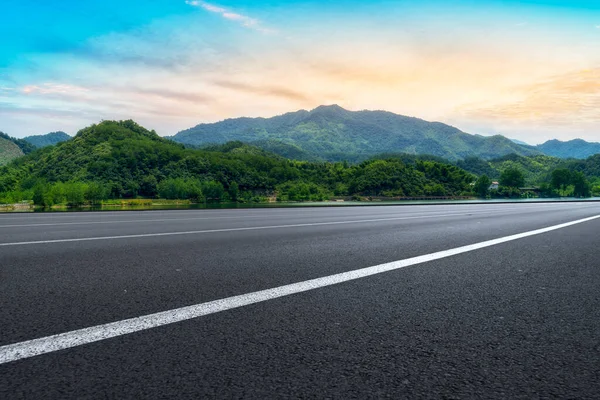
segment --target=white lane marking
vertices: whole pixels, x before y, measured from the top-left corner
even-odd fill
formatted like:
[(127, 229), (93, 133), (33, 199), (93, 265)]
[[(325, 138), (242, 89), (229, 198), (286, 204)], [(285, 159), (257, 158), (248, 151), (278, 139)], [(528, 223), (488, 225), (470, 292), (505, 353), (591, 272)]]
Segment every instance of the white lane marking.
[(337, 225), (360, 223), (379, 222), (405, 220), (422, 219), (436, 218), (456, 216), (489, 215), (494, 215), (495, 213), (484, 212), (476, 213), (472, 212), (468, 213), (464, 212), (462, 213), (435, 215), (429, 215), (405, 217), (369, 219), (328, 222), (322, 222), (298, 224), (277, 225), (250, 227), (227, 228), (217, 229), (158, 233), (138, 234), (111, 236), (78, 238), (15, 242), (0, 243), (0, 247), (42, 244), (49, 244), (75, 242), (110, 240), (157, 237), (201, 234), (259, 230), (278, 229), (320, 226)]
[(600, 215), (566, 223), (447, 250), (333, 275), (222, 299), (110, 323), (8, 345), (0, 347), (0, 364), (3, 364), (112, 338), (225, 311), (308, 291), (359, 279), (461, 254), (492, 246), (549, 232), (598, 219)]

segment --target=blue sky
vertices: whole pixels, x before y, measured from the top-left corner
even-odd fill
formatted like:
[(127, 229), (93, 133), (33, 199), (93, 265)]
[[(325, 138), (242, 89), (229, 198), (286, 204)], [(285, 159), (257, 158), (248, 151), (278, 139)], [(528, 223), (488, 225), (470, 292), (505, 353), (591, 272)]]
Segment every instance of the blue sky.
[(39, 1), (5, 0), (0, 7), (0, 130), (19, 137), (61, 129), (73, 134), (80, 128), (103, 119), (134, 119), (166, 136), (196, 124), (241, 116), (269, 116), (334, 102), (350, 109), (385, 109), (402, 114), (447, 122), (471, 133), (488, 134), (500, 133), (535, 144), (552, 138), (567, 139), (579, 137), (600, 142), (600, 2), (545, 0), (515, 1), (351, 1), (215, 1), (171, 0)]

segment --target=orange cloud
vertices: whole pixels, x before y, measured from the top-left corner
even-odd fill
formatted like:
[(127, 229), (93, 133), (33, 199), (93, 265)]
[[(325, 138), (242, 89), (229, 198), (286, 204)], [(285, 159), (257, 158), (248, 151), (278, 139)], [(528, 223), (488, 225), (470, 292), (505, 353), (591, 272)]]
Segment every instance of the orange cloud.
[(456, 111), (464, 117), (483, 121), (521, 123), (526, 125), (545, 126), (551, 127), (559, 125), (600, 125), (600, 68), (576, 71), (551, 77), (533, 84), (520, 87), (515, 90), (516, 100), (509, 102), (489, 102), (484, 105), (466, 105), (461, 107)]
[(286, 88), (287, 87), (268, 85), (264, 86), (258, 85), (250, 85), (245, 83), (222, 80), (212, 82), (217, 86), (228, 89), (256, 95), (263, 95), (276, 97), (280, 97), (285, 99), (294, 101), (307, 102), (312, 99), (307, 95), (298, 91)]

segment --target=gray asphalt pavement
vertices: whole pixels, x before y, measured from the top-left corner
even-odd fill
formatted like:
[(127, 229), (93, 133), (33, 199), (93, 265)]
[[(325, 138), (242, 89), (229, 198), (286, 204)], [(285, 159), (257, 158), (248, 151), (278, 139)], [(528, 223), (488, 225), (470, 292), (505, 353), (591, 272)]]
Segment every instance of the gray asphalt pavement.
[[(165, 398), (596, 398), (600, 396), (600, 218), (371, 276), (239, 307), (216, 313), (0, 364), (0, 399)], [(600, 203), (552, 203), (414, 206), (25, 214), (0, 214), (0, 352), (14, 344), (287, 285), (466, 246), (600, 215)]]

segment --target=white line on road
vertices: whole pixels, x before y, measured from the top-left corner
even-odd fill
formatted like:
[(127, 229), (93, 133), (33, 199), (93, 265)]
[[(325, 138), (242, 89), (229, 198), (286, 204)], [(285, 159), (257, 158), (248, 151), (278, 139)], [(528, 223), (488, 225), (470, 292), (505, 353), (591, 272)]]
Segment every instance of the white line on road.
[(460, 247), (398, 261), (383, 264), (273, 288), (180, 308), (59, 334), (0, 347), (0, 364), (2, 364), (79, 346), (145, 330), (192, 319), (224, 311), (246, 306), (341, 283), (359, 279), (468, 252), (560, 229), (598, 219), (600, 215), (549, 227)]
[(479, 213), (475, 212), (465, 212), (461, 213), (436, 215), (429, 215), (405, 217), (385, 218), (324, 222), (297, 224), (277, 225), (250, 227), (226, 228), (206, 230), (154, 233), (96, 237), (61, 239), (34, 241), (0, 243), (0, 247), (7, 246), (17, 246), (41, 244), (48, 244), (91, 241), (128, 239), (170, 236), (191, 235), (200, 234), (229, 232), (292, 228), (319, 226), (338, 225), (360, 223), (378, 222), (419, 219), (438, 218), (456, 216), (465, 216), (481, 214), (490, 215), (494, 213), (483, 212)]

